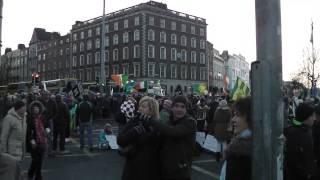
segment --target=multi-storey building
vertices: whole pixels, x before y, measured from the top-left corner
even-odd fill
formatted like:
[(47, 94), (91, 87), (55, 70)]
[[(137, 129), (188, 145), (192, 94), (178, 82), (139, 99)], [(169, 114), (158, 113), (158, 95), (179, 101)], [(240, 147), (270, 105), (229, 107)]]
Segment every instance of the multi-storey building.
[(238, 77), (241, 78), (250, 88), (249, 75), (249, 64), (245, 59), (245, 57), (241, 55), (237, 55), (233, 54), (234, 55), (229, 55), (227, 60), (227, 64), (226, 68), (229, 79), (229, 89), (233, 89), (234, 86)]
[(2, 58), (3, 63), (6, 63), (6, 71), (9, 71), (6, 78), (8, 78), (6, 83), (9, 83), (23, 81), (29, 81), (31, 80), (31, 76), (32, 75), (28, 76), (28, 68), (27, 64), (28, 54), (28, 48), (24, 47), (26, 46), (22, 44), (18, 44), (18, 49), (12, 51), (8, 49), (6, 50), (8, 50)]
[(212, 43), (211, 43), (207, 41), (207, 45), (206, 47), (207, 51), (207, 55), (208, 71), (209, 72), (208, 79), (208, 86), (211, 88), (218, 88), (221, 92), (224, 85), (223, 78), (225, 74), (225, 62), (223, 58), (220, 55), (218, 50), (214, 49)]
[[(168, 9), (166, 4), (151, 1), (144, 3), (115, 12), (106, 15), (106, 42), (105, 48), (106, 50), (105, 67), (106, 77), (109, 78), (113, 74), (128, 74), (130, 79), (134, 79), (138, 81), (146, 80), (149, 81), (160, 80), (161, 84), (167, 89), (167, 93), (173, 93), (175, 88), (180, 85), (186, 93), (193, 83), (207, 82), (206, 51), (206, 23), (205, 19)], [(101, 36), (102, 22), (102, 16), (85, 21), (77, 21), (72, 27), (71, 33), (72, 55), (72, 69), (77, 78), (87, 81), (91, 81), (100, 76)]]

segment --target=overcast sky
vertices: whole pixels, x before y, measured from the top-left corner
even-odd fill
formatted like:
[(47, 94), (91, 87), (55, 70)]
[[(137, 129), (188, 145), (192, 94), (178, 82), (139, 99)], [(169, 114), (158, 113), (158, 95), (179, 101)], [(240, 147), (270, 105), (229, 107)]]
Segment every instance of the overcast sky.
[[(15, 50), (20, 42), (28, 46), (34, 27), (44, 28), (49, 32), (55, 31), (59, 32), (63, 35), (69, 32), (72, 26), (76, 20), (87, 20), (102, 15), (102, 6), (103, 0), (4, 0), (2, 31), (3, 52), (6, 47), (10, 47)], [(167, 3), (169, 9), (175, 10), (204, 18), (207, 20), (207, 39), (221, 52), (227, 50), (233, 54), (243, 54), (248, 62), (255, 61), (256, 57), (255, 32), (255, 0), (156, 0), (160, 2)], [(320, 4), (320, 0), (281, 0), (282, 20), (283, 75), (284, 80), (289, 80), (291, 74), (297, 71), (302, 64), (305, 49), (310, 48), (311, 20), (314, 20), (314, 41), (316, 49), (319, 49), (320, 35), (320, 12), (318, 9)], [(106, 13), (108, 13), (148, 1), (150, 0), (106, 0)]]

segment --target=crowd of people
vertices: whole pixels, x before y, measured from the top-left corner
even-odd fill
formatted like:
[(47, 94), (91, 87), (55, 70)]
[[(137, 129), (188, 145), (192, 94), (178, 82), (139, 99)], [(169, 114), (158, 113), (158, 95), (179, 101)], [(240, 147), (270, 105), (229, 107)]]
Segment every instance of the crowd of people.
[[(234, 102), (230, 101), (227, 97), (203, 96), (189, 96), (177, 95), (173, 97), (158, 97), (139, 94), (127, 95), (117, 95), (105, 97), (90, 97), (85, 95), (81, 98), (70, 98), (59, 94), (53, 95), (45, 91), (39, 96), (32, 95), (19, 98), (10, 97), (2, 108), (6, 113), (2, 116), (0, 124), (0, 168), (0, 177), (6, 179), (18, 179), (21, 170), (20, 165), (25, 156), (25, 152), (29, 152), (32, 159), (27, 175), (29, 179), (42, 180), (41, 172), (43, 161), (46, 156), (53, 157), (58, 154), (64, 154), (69, 152), (65, 149), (65, 143), (73, 132), (79, 133), (81, 151), (87, 146), (89, 151), (93, 150), (92, 122), (99, 117), (104, 118), (108, 117), (114, 119), (118, 126), (117, 142), (119, 146), (118, 153), (126, 159), (122, 175), (122, 180), (137, 179), (183, 180), (191, 179), (192, 162), (193, 156), (199, 155), (203, 148), (196, 141), (196, 132), (202, 132), (215, 137), (221, 146), (220, 151), (215, 153), (216, 160), (223, 162), (219, 178), (228, 180), (251, 179), (252, 141), (251, 97), (241, 98)], [(286, 138), (284, 155), (284, 177), (288, 180), (317, 179), (320, 165), (320, 105), (318, 101), (302, 100), (294, 96), (284, 101), (285, 106), (284, 110), (285, 124), (284, 134)], [(113, 134), (111, 124), (106, 124), (99, 136), (98, 148), (108, 149), (108, 142), (104, 135)], [(85, 130), (89, 143), (85, 146)]]

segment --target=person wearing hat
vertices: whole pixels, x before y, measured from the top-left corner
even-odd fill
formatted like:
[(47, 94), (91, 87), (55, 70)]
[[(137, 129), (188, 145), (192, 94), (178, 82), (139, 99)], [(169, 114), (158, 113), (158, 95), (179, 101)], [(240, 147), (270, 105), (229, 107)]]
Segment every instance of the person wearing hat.
[(307, 103), (300, 103), (295, 112), (295, 119), (293, 120), (291, 125), (284, 130), (284, 134), (286, 138), (285, 155), (285, 166), (284, 171), (285, 179), (292, 180), (310, 180), (317, 179), (315, 171), (316, 167), (313, 149), (312, 128), (313, 124), (315, 120), (315, 110), (313, 106)]
[(187, 101), (186, 97), (182, 96), (177, 96), (173, 99), (172, 106), (172, 113), (167, 124), (160, 121), (153, 119), (149, 119), (149, 125), (159, 131), (161, 136), (162, 142), (160, 150), (161, 178), (163, 180), (169, 180), (182, 179), (187, 180), (191, 179), (191, 171), (193, 151), (195, 147), (196, 121), (187, 112)]

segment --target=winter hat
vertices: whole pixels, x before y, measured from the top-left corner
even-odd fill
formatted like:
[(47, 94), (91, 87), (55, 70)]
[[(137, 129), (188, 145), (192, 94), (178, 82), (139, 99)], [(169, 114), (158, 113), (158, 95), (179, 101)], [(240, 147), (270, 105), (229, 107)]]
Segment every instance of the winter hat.
[(13, 104), (14, 109), (17, 110), (23, 107), (24, 105), (25, 107), (25, 103), (23, 101), (19, 100), (17, 101)]
[(219, 109), (223, 109), (226, 110), (224, 109), (229, 109), (228, 105), (226, 100), (221, 100), (219, 103), (218, 109), (219, 107)]
[(183, 96), (179, 95), (179, 96), (174, 97), (172, 104), (173, 105), (177, 103), (181, 103), (185, 105), (187, 105), (187, 101), (188, 102), (185, 96)]
[(125, 116), (127, 120), (127, 121), (132, 118), (134, 117), (135, 108), (135, 104), (130, 100), (126, 100), (128, 101), (124, 101), (121, 105), (120, 110), (121, 108), (121, 114), (122, 112)]
[(297, 108), (295, 113), (296, 117), (296, 120), (302, 122), (308, 119), (315, 111), (315, 109), (313, 105), (306, 103), (301, 103)]

